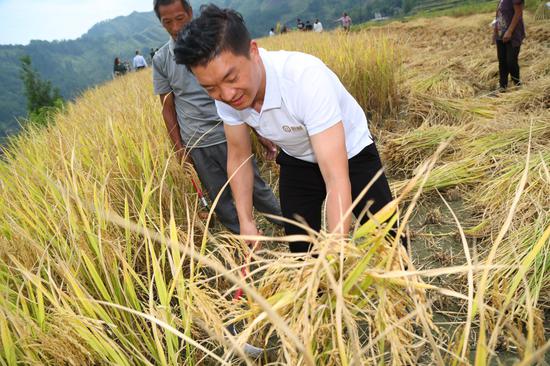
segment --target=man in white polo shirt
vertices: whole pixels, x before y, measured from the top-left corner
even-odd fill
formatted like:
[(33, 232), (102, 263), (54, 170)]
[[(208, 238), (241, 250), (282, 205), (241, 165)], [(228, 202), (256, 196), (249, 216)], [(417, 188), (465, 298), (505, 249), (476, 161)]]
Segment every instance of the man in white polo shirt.
[[(230, 183), (238, 213), (241, 234), (255, 235), (258, 231), (252, 215), (252, 165), (247, 160), (252, 152), (248, 125), (256, 130), (258, 134), (271, 140), (281, 148), (277, 161), (280, 166), (280, 198), (283, 215), (288, 218), (302, 217), (314, 230), (320, 230), (322, 203), (327, 200), (328, 231), (347, 234), (350, 227), (350, 217), (345, 215), (351, 204), (381, 168), (381, 162), (369, 130), (365, 114), (357, 102), (345, 88), (334, 73), (319, 59), (303, 53), (282, 51), (272, 52), (260, 49), (250, 37), (241, 15), (232, 10), (218, 8), (214, 4), (202, 8), (202, 13), (179, 33), (174, 50), (176, 62), (187, 66), (194, 74), (199, 82), (216, 102), (218, 113), (223, 120), (228, 144), (228, 176), (237, 172)], [(365, 210), (375, 213), (392, 199), (386, 177), (382, 175), (367, 192), (366, 196), (353, 211), (362, 221), (366, 220)], [(310, 250), (307, 242), (290, 243), (290, 251), (303, 252)], [(303, 233), (303, 229), (291, 224), (284, 224), (287, 235)]]
[(140, 54), (139, 50), (136, 50), (135, 55), (133, 59), (133, 66), (135, 70), (138, 70), (146, 68), (148, 66), (146, 61), (144, 57)]

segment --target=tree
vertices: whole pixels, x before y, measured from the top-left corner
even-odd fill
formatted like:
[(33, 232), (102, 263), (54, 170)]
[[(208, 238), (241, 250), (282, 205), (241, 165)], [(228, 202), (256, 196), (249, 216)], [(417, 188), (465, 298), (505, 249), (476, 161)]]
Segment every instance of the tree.
[(403, 0), (402, 8), (404, 13), (406, 14), (410, 12), (415, 5), (416, 1), (414, 0)]
[(27, 99), (27, 108), (29, 116), (29, 120), (35, 123), (43, 125), (47, 124), (55, 112), (62, 108), (63, 102), (59, 89), (52, 86), (51, 82), (47, 80), (42, 80), (38, 72), (32, 68), (32, 64), (30, 56), (23, 56), (20, 58), (21, 64), (20, 76), (24, 85), (24, 93)]

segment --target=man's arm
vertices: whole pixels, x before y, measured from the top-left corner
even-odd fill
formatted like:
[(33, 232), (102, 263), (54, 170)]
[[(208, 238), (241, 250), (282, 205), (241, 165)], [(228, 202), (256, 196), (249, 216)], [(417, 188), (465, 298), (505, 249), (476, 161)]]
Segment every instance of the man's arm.
[(251, 139), (247, 124), (235, 125), (224, 124), (224, 127), (228, 146), (227, 169), (228, 179), (232, 176), (230, 184), (237, 212), (240, 225), (240, 231), (241, 235), (257, 235), (258, 231), (253, 216), (252, 206), (253, 196), (253, 178), (254, 180), (252, 161), (250, 157), (252, 153), (251, 144)]
[(346, 235), (349, 232), (351, 220), (350, 214), (343, 219), (343, 225), (338, 226), (344, 215), (349, 209), (352, 203), (351, 184), (349, 177), (349, 172), (344, 129), (342, 121), (323, 131), (310, 137), (313, 149), (319, 165), (327, 190), (327, 206), (328, 226), (329, 232), (335, 232)]
[(187, 162), (191, 163), (190, 157), (188, 155), (185, 148), (182, 143), (177, 117), (175, 106), (173, 93), (171, 92), (166, 94), (160, 94), (160, 99), (162, 106), (162, 115), (171, 141), (175, 152), (179, 162), (183, 162), (185, 158)]
[(510, 25), (505, 33), (503, 37), (503, 42), (509, 42), (511, 39), (514, 31), (517, 25), (521, 19), (523, 15), (523, 4), (519, 3), (521, 4), (515, 4), (513, 5), (514, 9), (514, 14), (511, 22)]

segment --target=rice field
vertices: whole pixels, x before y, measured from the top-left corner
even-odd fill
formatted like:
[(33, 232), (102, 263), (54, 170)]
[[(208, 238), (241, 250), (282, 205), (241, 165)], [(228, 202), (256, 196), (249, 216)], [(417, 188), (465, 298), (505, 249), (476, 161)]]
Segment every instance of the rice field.
[[(262, 248), (251, 255), (243, 240), (224, 231), (211, 214), (205, 220), (191, 182), (193, 168), (179, 165), (172, 153), (149, 72), (134, 73), (88, 91), (55, 118), (55, 123), (44, 129), (30, 128), (10, 142), (0, 166), (0, 364), (4, 365), (217, 365), (221, 364), (306, 365), (542, 365), (550, 347), (550, 63), (550, 24), (537, 13), (526, 15), (528, 36), (520, 54), (523, 87), (495, 95), (498, 73), (495, 50), (490, 41), (491, 13), (459, 18), (435, 18), (396, 22), (351, 33), (292, 34), (259, 40), (260, 46), (270, 49), (300, 50), (318, 56), (330, 66), (366, 110), (397, 199), (343, 240), (324, 232), (308, 234), (317, 255), (298, 258), (286, 249), (287, 236), (263, 220)], [(395, 219), (410, 242), (407, 252), (387, 233)], [(276, 191), (277, 171), (272, 163), (262, 161), (262, 173)], [(244, 342), (266, 349), (257, 360), (244, 352)], [(242, 300), (234, 301), (231, 296), (238, 287), (245, 291)], [(240, 331), (235, 337), (227, 329), (234, 323)], [(240, 274), (243, 265), (251, 269), (245, 278)]]

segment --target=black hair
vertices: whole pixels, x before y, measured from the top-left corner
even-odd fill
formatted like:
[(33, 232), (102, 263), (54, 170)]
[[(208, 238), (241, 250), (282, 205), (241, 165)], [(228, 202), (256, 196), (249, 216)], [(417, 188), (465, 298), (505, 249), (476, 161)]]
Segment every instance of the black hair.
[(251, 36), (246, 27), (242, 15), (231, 9), (221, 9), (215, 5), (209, 4), (201, 6), (201, 13), (199, 17), (191, 21), (179, 32), (175, 42), (174, 52), (176, 64), (184, 64), (189, 70), (193, 67), (199, 65), (204, 66), (213, 59), (224, 51), (228, 51), (234, 54), (249, 57)]
[(158, 19), (160, 20), (160, 16), (159, 7), (169, 5), (178, 1), (180, 1), (185, 11), (188, 12), (191, 10), (191, 6), (189, 2), (186, 0), (154, 0), (154, 11)]

